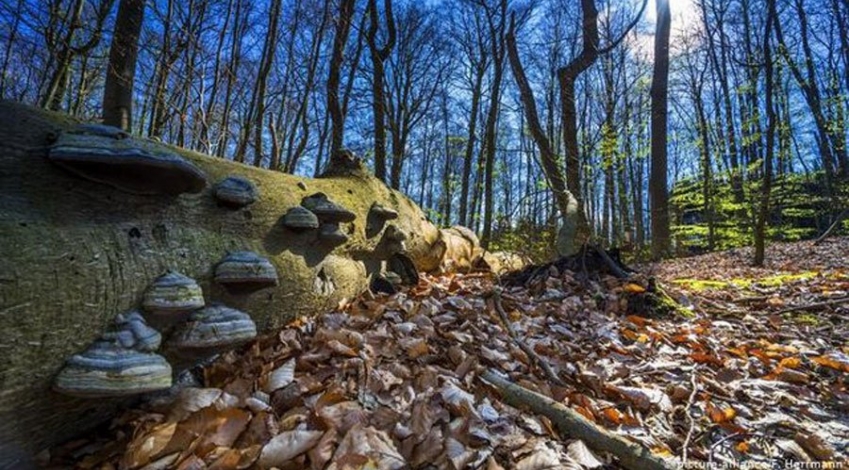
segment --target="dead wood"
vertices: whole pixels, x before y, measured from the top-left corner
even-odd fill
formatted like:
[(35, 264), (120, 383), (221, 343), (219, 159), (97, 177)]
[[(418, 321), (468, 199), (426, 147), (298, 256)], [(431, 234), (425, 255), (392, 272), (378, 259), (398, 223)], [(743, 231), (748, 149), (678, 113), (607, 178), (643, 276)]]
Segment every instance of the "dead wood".
[(506, 403), (517, 408), (527, 409), (550, 419), (562, 435), (582, 440), (587, 446), (596, 451), (609, 453), (617, 458), (622, 466), (630, 470), (670, 470), (676, 468), (672, 463), (654, 455), (647, 449), (636, 443), (627, 440), (597, 426), (578, 413), (547, 397), (515, 384), (493, 371), (488, 370), (481, 373), (481, 378), (496, 388)]

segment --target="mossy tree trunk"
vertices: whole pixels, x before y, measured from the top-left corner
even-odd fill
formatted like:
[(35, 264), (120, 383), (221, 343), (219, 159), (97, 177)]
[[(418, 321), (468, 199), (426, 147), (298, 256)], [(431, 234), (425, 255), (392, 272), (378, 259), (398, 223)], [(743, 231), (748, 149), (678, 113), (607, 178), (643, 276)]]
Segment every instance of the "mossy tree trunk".
[[(45, 158), (48, 135), (74, 124), (68, 117), (0, 101), (0, 331), (0, 345), (4, 358), (0, 378), (0, 467), (26, 468), (26, 462), (37, 452), (103, 422), (122, 401), (70, 399), (51, 391), (51, 382), (67, 357), (80, 351), (101, 334), (117, 314), (136, 307), (148, 283), (168, 269), (175, 269), (200, 281), (207, 301), (217, 301), (249, 313), (263, 332), (280, 327), (299, 315), (311, 315), (329, 309), (365, 290), (369, 274), (379, 269), (387, 254), (380, 251), (379, 235), (367, 239), (365, 227), (369, 207), (376, 201), (399, 212), (399, 218), (391, 222), (408, 235), (407, 250), (420, 270), (433, 270), (441, 261), (430, 253), (440, 233), (411, 201), (364, 172), (311, 180), (182, 151), (178, 151), (205, 172), (211, 184), (231, 173), (247, 177), (260, 188), (260, 200), (242, 210), (231, 210), (217, 205), (208, 186), (202, 193), (173, 197), (132, 195), (79, 178), (55, 166)], [(280, 217), (304, 197), (320, 191), (357, 214), (357, 220), (343, 227), (350, 241), (333, 249), (321, 244), (314, 233), (294, 234), (280, 225)], [(214, 265), (229, 251), (248, 249), (267, 257), (278, 268), (280, 286), (245, 295), (232, 295), (211, 281)], [(316, 277), (331, 277), (335, 288), (328, 296), (316, 290)]]

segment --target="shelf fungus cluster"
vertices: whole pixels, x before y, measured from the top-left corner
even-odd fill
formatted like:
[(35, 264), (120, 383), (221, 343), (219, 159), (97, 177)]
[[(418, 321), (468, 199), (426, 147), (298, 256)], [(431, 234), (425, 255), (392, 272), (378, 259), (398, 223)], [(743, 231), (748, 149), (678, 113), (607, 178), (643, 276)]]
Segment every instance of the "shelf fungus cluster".
[(172, 372), (170, 364), (164, 357), (153, 352), (160, 347), (161, 335), (146, 324), (142, 316), (136, 311), (117, 316), (115, 325), (116, 329), (105, 334), (82, 353), (69, 358), (55, 380), (54, 387), (57, 391), (71, 396), (90, 397), (107, 397), (135, 395), (169, 388), (172, 383)]
[(348, 235), (343, 232), (340, 227), (340, 223), (344, 223), (353, 222), (356, 218), (356, 214), (329, 199), (324, 193), (317, 193), (302, 199), (301, 206), (305, 208), (314, 214), (320, 222), (319, 233), (318, 237), (322, 241), (331, 245), (339, 245), (345, 243), (348, 239)]
[(214, 304), (195, 312), (190, 316), (189, 321), (182, 325), (174, 335), (168, 345), (180, 350), (184, 350), (212, 353), (231, 349), (256, 337), (257, 333), (256, 325), (249, 315), (238, 310), (219, 304)]
[(215, 267), (214, 277), (215, 281), (234, 293), (245, 293), (278, 285), (278, 277), (276, 269), (271, 262), (255, 253), (250, 251), (229, 252)]
[(297, 206), (289, 209), (283, 217), (282, 222), (283, 225), (293, 231), (300, 232), (317, 229), (320, 225), (318, 217), (313, 212), (306, 208), (301, 206)]
[(231, 175), (223, 179), (216, 184), (213, 189), (213, 194), (220, 205), (234, 209), (239, 209), (249, 205), (256, 201), (259, 196), (259, 192), (254, 183), (246, 178), (239, 176)]
[[(149, 325), (139, 309), (117, 315), (110, 329), (84, 351), (69, 358), (55, 379), (54, 389), (63, 394), (82, 397), (114, 397), (134, 395), (167, 389), (172, 386), (172, 366), (165, 357), (156, 353), (162, 344), (162, 334)], [(171, 333), (167, 342), (169, 353), (175, 352), (179, 356), (207, 356), (233, 348), (256, 337), (257, 328), (250, 315), (217, 303), (207, 306), (200, 286), (195, 280), (178, 272), (170, 270), (154, 280), (143, 295), (141, 306), (150, 319), (154, 319)], [(215, 268), (215, 280), (223, 284), (255, 287), (277, 285), (277, 274), (273, 264), (253, 252), (231, 252)]]
[(378, 234), (383, 228), (387, 221), (393, 220), (398, 218), (398, 212), (375, 202), (371, 206), (367, 216), (366, 227), (366, 234), (367, 238), (372, 238)]
[(200, 169), (177, 154), (150, 142), (134, 139), (121, 129), (95, 124), (83, 124), (59, 135), (48, 149), (47, 157), (51, 162), (85, 179), (109, 185), (127, 193), (147, 195), (176, 195), (184, 193), (198, 193), (206, 187), (206, 177)]
[(142, 303), (144, 310), (159, 318), (166, 320), (176, 320), (185, 319), (192, 311), (201, 308), (205, 305), (202, 289), (194, 279), (174, 271), (168, 271), (167, 273), (157, 278), (145, 292)]

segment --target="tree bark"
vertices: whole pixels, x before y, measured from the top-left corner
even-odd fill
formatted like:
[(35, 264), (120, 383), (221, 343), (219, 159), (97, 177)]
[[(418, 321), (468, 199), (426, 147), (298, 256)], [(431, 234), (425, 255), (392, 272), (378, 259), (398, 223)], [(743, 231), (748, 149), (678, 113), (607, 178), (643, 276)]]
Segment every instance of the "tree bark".
[(669, 255), (671, 242), (668, 200), (667, 165), (667, 132), (669, 55), (670, 17), (669, 0), (657, 0), (657, 27), (654, 50), (654, 69), (651, 88), (651, 164), (650, 187), (651, 225), (651, 250), (653, 259), (659, 259)]
[(372, 89), (373, 98), (372, 102), (374, 133), (374, 158), (375, 176), (382, 181), (386, 181), (386, 137), (385, 114), (384, 78), (384, 63), (389, 56), (395, 44), (396, 30), (392, 13), (392, 0), (384, 0), (387, 29), (387, 36), (386, 43), (382, 46), (377, 45), (376, 37), (379, 27), (379, 15), (376, 0), (369, 0), (368, 6), (370, 22), (367, 37), (367, 41), (373, 66)]
[[(170, 267), (198, 280), (208, 301), (219, 301), (249, 313), (262, 331), (282, 326), (299, 315), (310, 315), (334, 307), (344, 299), (352, 299), (366, 287), (366, 275), (376, 271), (385, 255), (378, 247), (379, 236), (366, 238), (364, 220), (373, 202), (398, 210), (399, 218), (392, 223), (408, 235), (407, 250), (420, 270), (437, 269), (441, 262), (430, 250), (440, 234), (419, 208), (366, 173), (332, 178), (308, 179), (250, 167), (173, 148), (215, 181), (231, 173), (252, 179), (262, 191), (259, 201), (239, 212), (217, 206), (208, 188), (201, 193), (176, 197), (131, 195), (75, 176), (49, 163), (44, 157), (47, 135), (73, 124), (71, 118), (4, 101), (0, 105), (0, 201), (0, 232), (5, 243), (0, 244), (0, 342), (5, 363), (0, 379), (0, 468), (30, 468), (29, 459), (46, 447), (69, 438), (107, 419), (113, 409), (127, 401), (106, 399), (87, 400), (67, 398), (50, 391), (53, 378), (68, 356), (81, 351), (107, 328), (117, 314), (138, 306), (142, 293), (153, 279)], [(351, 241), (334, 249), (323, 247), (312, 234), (293, 235), (277, 222), (287, 209), (298, 205), (303, 197), (320, 191), (358, 215), (350, 227)], [(254, 250), (273, 262), (281, 279), (279, 285), (247, 296), (231, 294), (212, 282), (213, 267), (229, 250)], [(333, 277), (336, 288), (329, 296), (314, 289), (317, 273), (323, 269)]]
[(765, 76), (765, 103), (768, 122), (766, 132), (766, 146), (763, 167), (762, 189), (758, 216), (756, 224), (754, 266), (763, 266), (765, 255), (766, 227), (770, 209), (770, 200), (772, 180), (772, 165), (775, 142), (776, 116), (773, 104), (774, 81), (773, 60), (771, 49), (771, 44), (773, 27), (777, 24), (775, 0), (767, 0), (767, 10), (766, 25), (763, 42), (763, 52)]
[[(254, 96), (254, 103), (255, 113), (253, 119), (253, 127), (255, 131), (254, 142), (254, 151), (253, 166), (260, 167), (264, 156), (262, 143), (263, 125), (266, 107), (265, 102), (268, 78), (276, 55), (278, 22), (280, 14), (282, 0), (273, 0), (270, 7), (269, 18), (269, 24), (264, 47), (261, 66), (256, 82)], [(250, 127), (245, 133), (245, 143), (240, 145), (240, 150), (236, 154), (241, 156), (249, 136)]]
[(567, 256), (577, 252), (582, 242), (574, 236), (578, 226), (578, 204), (575, 197), (566, 187), (566, 182), (550, 141), (544, 131), (539, 119), (534, 96), (520, 60), (516, 44), (514, 19), (512, 18), (506, 40), (508, 56), (512, 71), (519, 89), (527, 123), (533, 138), (540, 152), (540, 163), (547, 182), (552, 191), (557, 206), (563, 219), (564, 229), (560, 232), (564, 235), (558, 239), (558, 250), (561, 255)]
[(344, 52), (347, 41), (354, 12), (355, 0), (341, 0), (339, 16), (337, 20), (327, 84), (328, 113), (331, 119), (331, 142), (329, 154), (331, 158), (342, 149), (343, 141), (345, 114), (339, 100), (339, 90), (340, 74), (344, 57)]

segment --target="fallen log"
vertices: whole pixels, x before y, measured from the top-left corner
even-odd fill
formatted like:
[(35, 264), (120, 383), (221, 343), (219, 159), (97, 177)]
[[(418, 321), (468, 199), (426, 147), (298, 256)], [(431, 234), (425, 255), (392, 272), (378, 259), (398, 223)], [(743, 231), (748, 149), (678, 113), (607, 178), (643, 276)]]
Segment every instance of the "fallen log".
[(581, 440), (590, 448), (597, 451), (608, 453), (616, 457), (624, 468), (631, 470), (670, 470), (677, 468), (674, 464), (654, 455), (647, 449), (639, 444), (627, 440), (597, 426), (578, 413), (547, 397), (515, 384), (492, 371), (486, 370), (479, 376), (484, 380), (496, 388), (500, 393), (505, 403), (520, 409), (526, 409), (549, 418), (562, 435)]
[[(72, 118), (13, 103), (0, 101), (0, 349), (4, 358), (0, 371), (0, 468), (28, 468), (37, 452), (76, 435), (108, 419), (117, 407), (128, 404), (125, 398), (78, 399), (55, 393), (51, 385), (67, 358), (89, 347), (113, 322), (117, 315), (140, 306), (146, 287), (168, 270), (175, 270), (197, 281), (208, 304), (214, 301), (250, 314), (260, 332), (283, 326), (296, 317), (325, 311), (361, 293), (368, 285), (369, 276), (378, 273), (395, 250), (386, 248), (402, 246), (420, 271), (431, 271), (444, 262), (432, 248), (440, 233), (413, 202), (366, 173), (355, 161), (343, 159), (324, 178), (310, 179), (255, 168), (145, 141), (144, 145), (177, 154), (202, 174), (182, 168), (193, 180), (186, 188), (198, 192), (175, 195), (173, 186), (147, 192), (143, 185), (156, 184), (154, 177), (145, 182), (138, 169), (120, 171), (113, 186), (100, 173), (90, 180), (79, 176), (96, 170), (74, 159), (72, 144), (61, 150), (62, 166), (47, 159), (52, 138), (78, 125)], [(270, 261), (279, 278), (253, 293), (230, 291), (214, 280), (214, 268), (228, 253), (248, 250)], [(285, 225), (284, 215), (309, 196), (321, 193), (353, 214), (353, 222), (336, 221), (330, 230), (296, 231)], [(366, 230), (366, 219), (376, 202), (385, 214), (397, 213), (396, 219), (387, 222), (406, 236), (403, 244), (385, 242), (382, 231)], [(222, 203), (214, 197), (215, 184), (230, 176), (238, 177), (227, 189), (239, 190), (245, 179), (256, 186), (256, 201), (227, 196), (237, 207)], [(340, 245), (327, 244), (320, 236), (325, 234)], [(104, 131), (93, 126), (88, 132), (96, 134)]]

